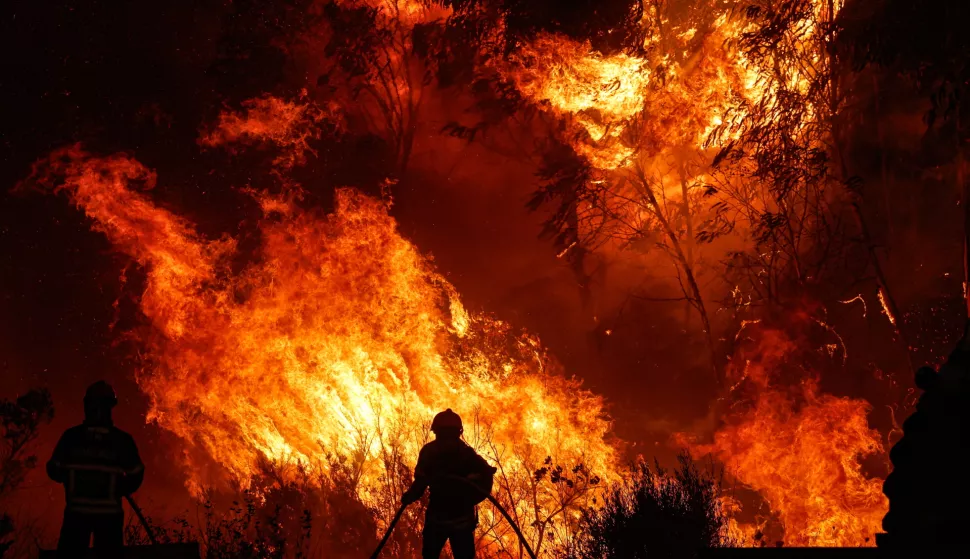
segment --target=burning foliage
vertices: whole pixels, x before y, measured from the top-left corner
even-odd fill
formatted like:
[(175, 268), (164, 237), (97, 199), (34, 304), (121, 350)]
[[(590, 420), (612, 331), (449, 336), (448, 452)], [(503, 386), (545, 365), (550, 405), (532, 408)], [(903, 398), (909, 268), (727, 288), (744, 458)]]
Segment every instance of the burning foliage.
[(267, 141), (280, 149), (280, 154), (272, 163), (283, 169), (289, 169), (306, 162), (306, 154), (316, 155), (309, 142), (320, 137), (322, 123), (338, 124), (337, 120), (314, 104), (296, 101), (286, 101), (277, 97), (267, 95), (245, 101), (241, 112), (223, 111), (214, 126), (199, 137), (199, 145), (207, 147), (261, 144)]

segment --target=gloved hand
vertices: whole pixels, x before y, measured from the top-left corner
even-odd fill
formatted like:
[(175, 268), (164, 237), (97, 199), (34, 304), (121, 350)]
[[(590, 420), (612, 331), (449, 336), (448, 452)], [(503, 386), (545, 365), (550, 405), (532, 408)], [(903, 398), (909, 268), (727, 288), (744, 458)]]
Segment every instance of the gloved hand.
[(407, 506), (419, 500), (424, 492), (423, 488), (413, 487), (407, 491), (403, 494), (401, 499), (402, 505)]

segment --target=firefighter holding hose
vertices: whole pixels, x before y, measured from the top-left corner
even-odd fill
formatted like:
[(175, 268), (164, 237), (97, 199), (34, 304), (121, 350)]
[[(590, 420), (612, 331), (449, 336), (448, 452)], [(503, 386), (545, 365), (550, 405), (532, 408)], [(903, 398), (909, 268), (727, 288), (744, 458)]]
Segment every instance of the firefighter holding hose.
[(449, 541), (454, 559), (473, 559), (475, 555), (474, 532), (478, 521), (476, 506), (490, 495), (495, 469), (462, 440), (463, 426), (460, 416), (448, 408), (435, 416), (431, 428), (436, 438), (421, 449), (414, 473), (414, 482), (402, 497), (402, 504), (406, 506), (421, 499), (426, 489), (431, 489), (423, 533), (422, 559), (438, 559), (446, 543)]
[(99, 557), (118, 557), (123, 544), (124, 516), (121, 499), (135, 492), (143, 481), (144, 468), (132, 436), (113, 425), (111, 413), (117, 401), (114, 391), (108, 383), (99, 381), (88, 388), (84, 398), (85, 421), (80, 425), (67, 430), (57, 444), (52, 457), (46, 467), (49, 478), (65, 486), (66, 506), (57, 549), (59, 557), (83, 557), (92, 536)]

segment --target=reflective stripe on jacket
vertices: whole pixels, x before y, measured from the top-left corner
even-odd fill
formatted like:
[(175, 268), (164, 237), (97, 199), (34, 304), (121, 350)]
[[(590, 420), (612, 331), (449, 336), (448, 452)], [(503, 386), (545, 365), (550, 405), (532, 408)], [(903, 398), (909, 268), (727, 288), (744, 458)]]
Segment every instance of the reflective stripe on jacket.
[(91, 425), (85, 424), (67, 430), (61, 438), (47, 467), (48, 475), (55, 481), (64, 484), (68, 511), (84, 514), (116, 514), (122, 512), (122, 498), (136, 490), (142, 482), (144, 469), (134, 441), (130, 435), (110, 425)]
[(430, 497), (427, 512), (427, 519), (438, 524), (451, 523), (463, 526), (470, 523), (473, 528), (478, 523), (474, 504), (482, 500), (466, 483), (451, 481), (449, 477), (490, 476), (496, 471), (463, 440), (457, 439), (437, 439), (428, 443), (421, 449), (414, 473), (415, 479), (412, 487), (418, 487), (423, 491), (424, 487), (430, 487)]

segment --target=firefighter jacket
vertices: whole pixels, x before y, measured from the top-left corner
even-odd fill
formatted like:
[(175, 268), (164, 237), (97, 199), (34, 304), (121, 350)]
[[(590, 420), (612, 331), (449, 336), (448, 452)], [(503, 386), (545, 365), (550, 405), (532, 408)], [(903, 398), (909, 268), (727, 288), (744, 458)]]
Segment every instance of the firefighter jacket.
[(65, 486), (67, 511), (82, 514), (115, 514), (123, 512), (121, 501), (123, 497), (132, 493), (142, 484), (144, 467), (133, 439), (129, 434), (109, 424), (92, 424), (87, 422), (68, 430), (62, 435), (47, 466), (47, 473), (51, 479)]
[[(420, 495), (427, 488), (431, 489), (427, 513), (427, 521), (443, 524), (465, 525), (470, 523), (472, 527), (478, 522), (474, 506), (483, 500), (490, 491), (492, 478), (496, 470), (461, 439), (439, 439), (427, 443), (420, 451), (414, 474), (415, 478), (410, 490)], [(475, 482), (477, 490), (466, 482), (455, 480), (454, 476)]]

